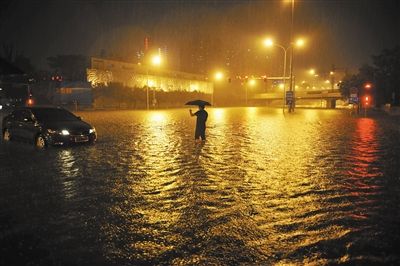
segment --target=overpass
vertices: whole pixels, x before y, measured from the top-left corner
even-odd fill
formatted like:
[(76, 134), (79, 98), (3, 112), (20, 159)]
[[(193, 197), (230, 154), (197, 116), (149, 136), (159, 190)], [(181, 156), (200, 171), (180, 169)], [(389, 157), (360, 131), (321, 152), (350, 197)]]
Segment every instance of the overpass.
[[(336, 100), (343, 99), (342, 95), (338, 89), (334, 89), (332, 90), (317, 90), (309, 91), (299, 90), (294, 93), (296, 101), (303, 99), (325, 100), (327, 104), (326, 105), (327, 108), (336, 108)], [(283, 92), (271, 92), (255, 94), (253, 98), (255, 100), (265, 100), (269, 102), (273, 100), (282, 100), (284, 95), (283, 96)]]

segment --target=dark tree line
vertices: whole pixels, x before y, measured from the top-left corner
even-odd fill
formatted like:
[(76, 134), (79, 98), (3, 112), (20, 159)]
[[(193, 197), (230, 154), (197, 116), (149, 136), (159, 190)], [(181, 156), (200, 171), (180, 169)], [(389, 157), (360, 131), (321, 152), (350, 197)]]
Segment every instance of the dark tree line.
[[(394, 106), (400, 106), (400, 46), (397, 46), (391, 49), (385, 49), (378, 55), (372, 57), (373, 65), (365, 65), (360, 68), (358, 73), (353, 75), (349, 75), (345, 77), (340, 85), (340, 89), (343, 96), (349, 97), (350, 89), (356, 87), (361, 95), (367, 92), (374, 96), (374, 102), (377, 107), (386, 104), (390, 104)], [(371, 84), (371, 88), (366, 88), (365, 84)]]

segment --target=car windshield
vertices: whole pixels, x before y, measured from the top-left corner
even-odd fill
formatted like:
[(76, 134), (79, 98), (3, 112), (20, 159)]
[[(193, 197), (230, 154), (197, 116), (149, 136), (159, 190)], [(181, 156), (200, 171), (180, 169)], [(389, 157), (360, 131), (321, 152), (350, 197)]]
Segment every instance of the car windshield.
[(80, 120), (76, 116), (68, 111), (63, 109), (49, 108), (42, 108), (38, 109), (33, 109), (32, 112), (38, 121), (73, 121)]

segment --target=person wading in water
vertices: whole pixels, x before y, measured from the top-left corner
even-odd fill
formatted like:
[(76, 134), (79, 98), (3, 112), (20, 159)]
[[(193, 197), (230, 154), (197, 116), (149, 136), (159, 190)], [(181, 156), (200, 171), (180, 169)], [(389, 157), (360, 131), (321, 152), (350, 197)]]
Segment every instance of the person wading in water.
[(204, 110), (205, 108), (205, 106), (203, 105), (199, 105), (199, 109), (197, 112), (193, 113), (191, 109), (189, 111), (191, 116), (197, 116), (195, 134), (195, 140), (198, 141), (205, 141), (206, 139), (205, 133), (206, 127), (206, 121), (208, 117), (208, 113)]

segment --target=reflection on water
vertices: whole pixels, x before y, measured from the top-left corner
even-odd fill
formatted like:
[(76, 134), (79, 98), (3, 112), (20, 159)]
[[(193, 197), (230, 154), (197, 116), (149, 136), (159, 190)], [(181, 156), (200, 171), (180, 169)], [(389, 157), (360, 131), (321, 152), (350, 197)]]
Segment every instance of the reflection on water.
[[(194, 143), (195, 121), (186, 110), (89, 112), (80, 115), (95, 125), (99, 135), (99, 142), (94, 146), (49, 149), (39, 153), (30, 147), (22, 144), (0, 146), (3, 197), (0, 208), (9, 205), (14, 207), (3, 208), (2, 217), (16, 217), (16, 225), (26, 231), (45, 226), (47, 230), (34, 230), (35, 237), (46, 240), (38, 245), (47, 252), (41, 257), (65, 264), (95, 265), (238, 265), (303, 264), (376, 263), (381, 264), (399, 262), (399, 256), (392, 246), (398, 239), (397, 223), (399, 198), (390, 196), (398, 192), (399, 169), (390, 167), (399, 158), (395, 151), (399, 132), (393, 133), (390, 122), (366, 118), (354, 118), (336, 110), (299, 110), (292, 114), (282, 113), (282, 109), (254, 108), (208, 108), (207, 142)], [(18, 168), (13, 158), (28, 161)], [(19, 215), (28, 210), (29, 223)]]

